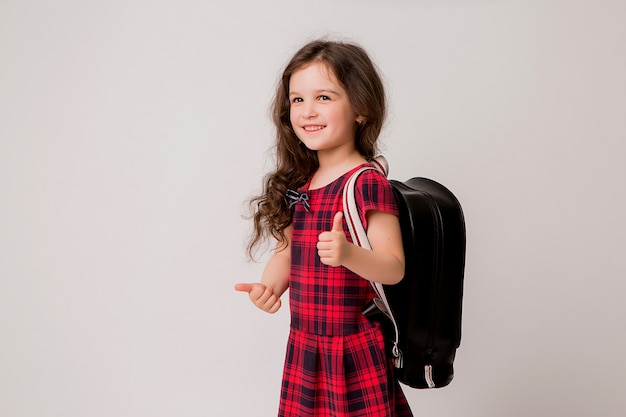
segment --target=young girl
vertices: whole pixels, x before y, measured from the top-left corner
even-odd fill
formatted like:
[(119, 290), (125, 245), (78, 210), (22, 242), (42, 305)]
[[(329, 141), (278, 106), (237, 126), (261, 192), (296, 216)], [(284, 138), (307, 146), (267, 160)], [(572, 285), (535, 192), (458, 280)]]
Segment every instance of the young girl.
[(350, 175), (376, 156), (376, 143), (386, 111), (384, 90), (380, 77), (365, 51), (355, 44), (319, 40), (309, 43), (298, 51), (284, 70), (273, 104), (273, 119), (277, 128), (276, 169), (266, 177), (262, 194), (253, 200), (255, 232), (249, 247), (249, 254), (265, 238), (271, 236), (277, 240), (276, 249), (265, 267), (260, 283), (236, 285), (235, 290), (248, 292), (252, 302), (262, 310), (273, 314), (281, 307), (281, 295), (289, 288), (291, 321), (278, 416), (412, 416), (411, 411), (398, 383), (394, 378), (392, 361), (386, 354), (380, 326), (363, 316), (362, 309), (375, 295), (369, 280), (393, 285), (401, 280), (404, 272), (404, 259), (397, 208), (390, 185), (382, 174), (369, 169), (359, 176), (356, 186), (356, 198), (372, 249), (367, 250), (352, 244), (342, 214), (342, 190)]

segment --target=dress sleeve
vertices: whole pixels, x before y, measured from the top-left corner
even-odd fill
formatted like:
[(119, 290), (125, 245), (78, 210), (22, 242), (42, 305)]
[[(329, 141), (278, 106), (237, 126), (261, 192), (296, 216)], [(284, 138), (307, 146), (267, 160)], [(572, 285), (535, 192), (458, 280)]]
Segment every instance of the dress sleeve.
[(365, 228), (367, 231), (367, 220), (366, 216), (369, 211), (379, 211), (398, 216), (399, 212), (393, 190), (388, 180), (380, 172), (373, 170), (367, 170), (358, 177), (356, 182), (355, 195), (360, 217)]

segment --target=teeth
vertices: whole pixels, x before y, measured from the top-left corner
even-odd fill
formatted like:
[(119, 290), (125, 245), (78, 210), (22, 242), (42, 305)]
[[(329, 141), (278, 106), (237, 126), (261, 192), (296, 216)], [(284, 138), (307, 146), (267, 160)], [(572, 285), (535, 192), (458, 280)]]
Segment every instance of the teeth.
[(323, 129), (323, 126), (304, 126), (304, 130), (309, 131), (315, 131)]

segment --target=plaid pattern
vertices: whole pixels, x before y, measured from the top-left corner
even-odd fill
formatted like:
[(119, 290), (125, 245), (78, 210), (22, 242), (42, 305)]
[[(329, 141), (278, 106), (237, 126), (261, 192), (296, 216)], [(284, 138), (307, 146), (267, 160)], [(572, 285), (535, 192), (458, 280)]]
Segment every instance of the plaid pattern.
[[(318, 234), (331, 229), (334, 215), (342, 209), (343, 188), (350, 175), (361, 167), (357, 167), (321, 189), (307, 190), (308, 184), (302, 188), (309, 195), (310, 211), (306, 211), (302, 204), (297, 204), (294, 212), (291, 248), (292, 261), (290, 283), (291, 330), (288, 342), (281, 394), (279, 417), (332, 416), (412, 416), (411, 411), (399, 385), (393, 376), (393, 366), (390, 359), (386, 357), (383, 337), (378, 324), (368, 321), (362, 313), (362, 308), (375, 296), (370, 283), (343, 267), (330, 267), (321, 263), (316, 250)], [(360, 175), (356, 185), (356, 196), (362, 220), (367, 228), (366, 213), (372, 209), (398, 215), (392, 189), (384, 176), (372, 169)], [(344, 230), (350, 242), (350, 238), (344, 220)]]

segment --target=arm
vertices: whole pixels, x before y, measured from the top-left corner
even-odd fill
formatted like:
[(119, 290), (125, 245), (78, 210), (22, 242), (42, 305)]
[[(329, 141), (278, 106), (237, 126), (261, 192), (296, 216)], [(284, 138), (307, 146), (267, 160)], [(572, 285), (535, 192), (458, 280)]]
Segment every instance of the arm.
[(261, 283), (267, 287), (272, 289), (272, 292), (279, 297), (287, 290), (288, 286), (291, 262), (291, 225), (285, 231), (285, 235), (288, 240), (287, 245), (283, 247), (277, 246), (273, 255), (269, 260), (262, 274)]
[(284, 231), (289, 243), (285, 246), (277, 245), (276, 249), (274, 253), (267, 263), (264, 269), (260, 283), (246, 284), (239, 284), (235, 285), (235, 290), (239, 291), (248, 292), (251, 301), (259, 308), (269, 313), (275, 313), (281, 306), (281, 302), (280, 298), (287, 289), (289, 280), (291, 256), (291, 225)]
[(331, 266), (344, 266), (365, 279), (385, 284), (395, 284), (401, 281), (404, 275), (405, 263), (401, 232), (398, 218), (391, 214), (379, 211), (371, 211), (367, 213), (368, 227), (367, 234), (372, 250), (365, 249), (350, 243), (346, 239), (342, 224), (342, 212), (336, 214), (333, 223), (333, 227), (331, 231), (320, 234), (318, 244), (318, 252), (322, 263)]

